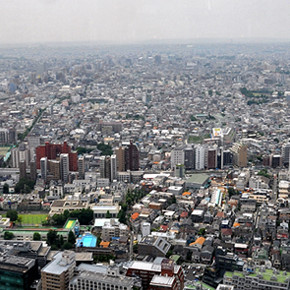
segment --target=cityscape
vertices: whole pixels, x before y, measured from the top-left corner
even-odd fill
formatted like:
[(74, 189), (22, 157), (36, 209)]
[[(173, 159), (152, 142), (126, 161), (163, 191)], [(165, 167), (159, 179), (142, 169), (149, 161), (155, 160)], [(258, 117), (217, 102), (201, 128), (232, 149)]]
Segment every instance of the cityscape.
[(0, 48), (0, 190), (1, 194), (0, 245), (0, 289), (6, 289), (204, 289), (290, 289), (290, 241), (289, 232), (290, 210), (289, 206), (290, 186), (290, 56), (288, 44), (204, 43), (189, 42), (185, 43), (102, 46), (74, 44), (68, 46), (40, 45), (5, 47)]

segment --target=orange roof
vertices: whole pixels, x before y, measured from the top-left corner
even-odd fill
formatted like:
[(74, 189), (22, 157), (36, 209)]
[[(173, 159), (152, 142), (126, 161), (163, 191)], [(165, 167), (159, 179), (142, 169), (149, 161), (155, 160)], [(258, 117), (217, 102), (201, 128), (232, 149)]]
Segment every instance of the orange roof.
[(191, 193), (189, 192), (185, 192), (181, 195), (184, 196), (191, 195)]
[(139, 217), (139, 213), (136, 212), (132, 214), (131, 217), (133, 220), (137, 219)]
[(108, 248), (110, 244), (110, 242), (101, 241), (100, 246), (104, 248)]
[(201, 237), (197, 238), (195, 242), (191, 243), (190, 246), (193, 245), (198, 244), (203, 245), (204, 241), (205, 243), (205, 238), (204, 237)]
[(234, 223), (233, 227), (234, 226), (235, 227), (239, 227), (240, 225), (240, 223), (236, 223), (238, 222)]

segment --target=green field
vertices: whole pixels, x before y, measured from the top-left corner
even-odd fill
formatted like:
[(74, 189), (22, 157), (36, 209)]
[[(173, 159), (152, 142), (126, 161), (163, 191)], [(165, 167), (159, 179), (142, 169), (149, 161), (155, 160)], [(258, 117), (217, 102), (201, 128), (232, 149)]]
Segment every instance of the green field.
[(47, 214), (19, 214), (19, 218), (20, 217), (22, 218), (21, 222), (23, 225), (26, 224), (37, 225), (41, 225), (42, 221), (45, 221), (47, 217)]

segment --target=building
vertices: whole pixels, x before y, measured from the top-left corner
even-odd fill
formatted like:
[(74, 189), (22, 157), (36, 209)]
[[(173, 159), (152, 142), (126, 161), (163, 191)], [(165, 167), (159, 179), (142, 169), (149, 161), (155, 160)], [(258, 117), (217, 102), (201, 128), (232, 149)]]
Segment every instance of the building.
[(281, 271), (274, 269), (266, 269), (262, 267), (259, 269), (250, 270), (246, 272), (225, 272), (223, 283), (227, 285), (234, 286), (234, 289), (240, 290), (245, 289), (258, 289), (265, 290), (263, 289), (275, 290), (277, 289), (282, 290), (289, 290), (290, 286), (290, 273)]
[(44, 146), (38, 146), (36, 149), (36, 159), (37, 169), (40, 169), (40, 162), (41, 158), (45, 157), (49, 160), (56, 160), (63, 153), (65, 153), (69, 155), (69, 171), (77, 171), (78, 169), (78, 162), (77, 153), (71, 151), (71, 147), (65, 142), (62, 144), (51, 144), (47, 141)]
[(191, 170), (195, 169), (195, 149), (191, 147), (186, 147), (184, 150), (184, 165), (186, 169), (187, 170)]
[(60, 155), (60, 172), (61, 180), (66, 183), (68, 182), (69, 170), (69, 154), (67, 153), (63, 153), (61, 154)]
[(233, 154), (233, 164), (239, 167), (246, 167), (247, 165), (247, 145), (242, 144), (238, 143), (235, 143), (231, 149), (231, 150)]
[(100, 172), (101, 178), (106, 178), (110, 180), (112, 182), (113, 180), (117, 180), (117, 168), (116, 155), (111, 155), (113, 156), (101, 156), (100, 159)]
[(116, 157), (116, 167), (118, 172), (123, 172), (128, 170), (133, 171), (138, 171), (139, 169), (139, 151), (136, 145), (135, 145), (131, 140), (129, 144), (124, 144), (115, 151)]
[(85, 177), (85, 160), (84, 156), (79, 156), (78, 159), (78, 167), (79, 179), (84, 179)]
[(122, 237), (127, 237), (129, 234), (129, 230), (128, 226), (119, 222), (116, 222), (115, 219), (110, 219), (110, 221), (109, 222), (105, 222), (102, 228), (102, 234), (101, 236), (103, 241), (111, 241), (112, 238), (117, 237), (117, 238)]
[(195, 149), (195, 169), (198, 170), (203, 170), (205, 167), (205, 147), (202, 145), (197, 145)]
[(123, 290), (128, 290), (133, 289), (135, 285), (139, 285), (136, 278), (129, 277), (119, 274), (119, 268), (113, 266), (107, 267), (108, 266), (94, 265), (80, 264), (76, 269), (76, 275), (71, 280), (69, 284), (69, 290), (81, 290), (85, 289), (98, 290), (108, 289)]
[(136, 171), (140, 170), (139, 169), (139, 151), (136, 145), (135, 145), (131, 140), (129, 145), (125, 147), (125, 170)]
[(26, 178), (26, 164), (25, 160), (23, 160), (19, 162), (19, 168), (20, 176), (19, 174), (20, 179), (22, 179)]
[(8, 253), (4, 250), (4, 252), (1, 251), (0, 266), (0, 289), (31, 289), (31, 286), (38, 277), (37, 261), (35, 259), (15, 256)]
[(41, 270), (42, 288), (44, 290), (63, 290), (68, 289), (69, 285), (69, 281), (73, 278), (76, 265), (75, 257), (75, 253), (71, 251), (58, 252), (54, 257), (52, 261), (48, 264)]
[(179, 148), (174, 148), (171, 152), (171, 168), (174, 169), (176, 165), (184, 165), (185, 160), (185, 156), (184, 147), (177, 147)]
[(41, 177), (45, 182), (47, 178), (47, 172), (48, 166), (47, 157), (42, 157), (40, 160), (40, 165)]
[(169, 250), (170, 250), (171, 244), (161, 237), (145, 236), (144, 236), (140, 242), (138, 244), (138, 253), (145, 256), (148, 255), (155, 258), (156, 257), (165, 257)]
[(183, 289), (184, 285), (184, 274), (181, 266), (175, 265), (173, 261), (163, 258), (156, 258), (153, 262), (135, 261), (130, 262), (127, 271), (126, 276), (135, 277), (140, 277), (143, 289), (149, 289), (149, 286), (152, 280), (155, 275), (159, 275), (167, 277), (175, 277), (178, 286), (177, 289)]
[(212, 146), (214, 147), (210, 147), (208, 148), (207, 157), (207, 168), (210, 169), (216, 169), (217, 167), (217, 155), (218, 151), (217, 150), (217, 146)]
[(283, 163), (284, 165), (288, 165), (289, 164), (290, 150), (290, 143), (287, 143), (283, 145), (282, 148), (282, 153)]

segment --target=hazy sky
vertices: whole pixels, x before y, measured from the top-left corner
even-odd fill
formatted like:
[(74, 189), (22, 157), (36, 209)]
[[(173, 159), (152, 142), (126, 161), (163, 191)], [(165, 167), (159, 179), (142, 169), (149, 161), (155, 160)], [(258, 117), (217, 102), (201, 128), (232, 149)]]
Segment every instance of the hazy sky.
[(93, 41), (134, 42), (151, 40), (219, 38), (227, 39), (270, 38), (290, 40), (290, 0), (0, 0), (0, 44), (8, 43), (76, 41)]

